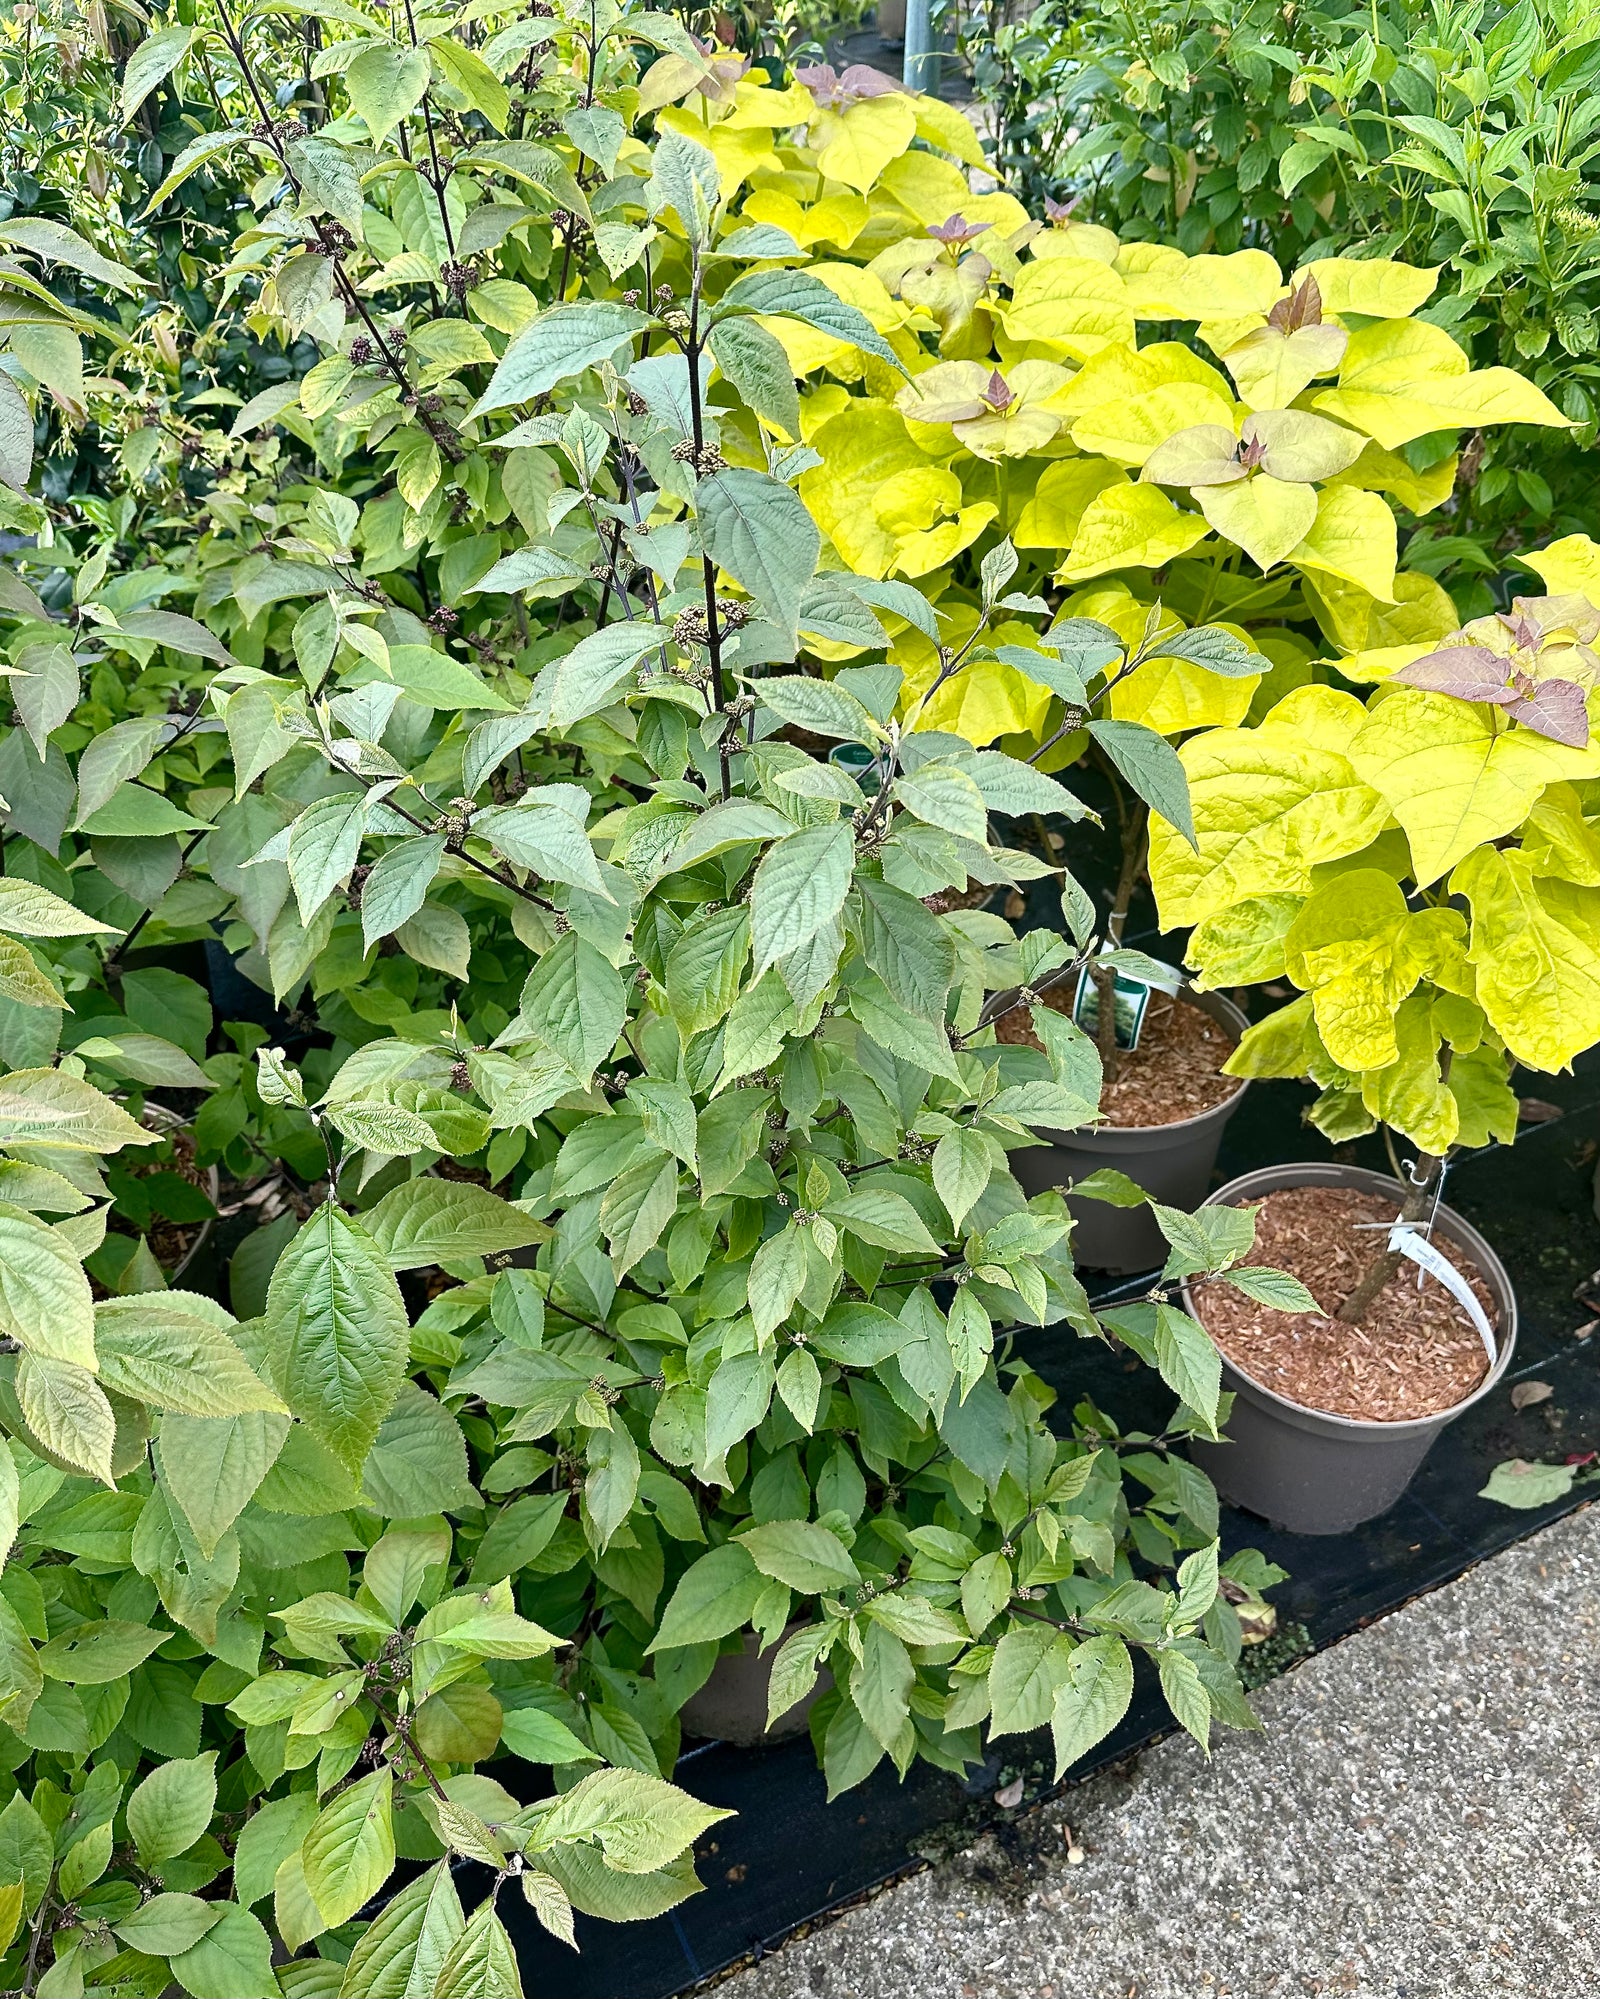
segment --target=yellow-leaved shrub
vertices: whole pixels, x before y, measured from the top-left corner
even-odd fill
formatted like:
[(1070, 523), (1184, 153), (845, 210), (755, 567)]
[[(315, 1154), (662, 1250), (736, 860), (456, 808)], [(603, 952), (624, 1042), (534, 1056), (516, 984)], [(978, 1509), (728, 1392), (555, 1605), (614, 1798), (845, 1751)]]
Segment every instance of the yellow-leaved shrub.
[[(726, 185), (739, 184), (740, 226), (781, 230), (808, 256), (807, 271), (867, 316), (911, 376), (816, 327), (776, 317), (766, 322), (801, 381), (800, 438), (818, 456), (800, 490), (842, 565), (867, 575), (913, 579), (940, 603), (959, 645), (969, 611), (958, 558), (1008, 537), (1024, 559), (1017, 588), (1066, 591), (1066, 609), (1136, 638), (1157, 599), (1186, 624), (1227, 625), (1260, 649), (1266, 685), (1152, 658), (1113, 690), (1109, 712), (1171, 733), (1238, 722), (1309, 679), (1319, 651), (1388, 658), (1443, 637), (1458, 621), (1448, 594), (1429, 576), (1397, 570), (1396, 507), (1420, 516), (1449, 497), (1457, 463), (1439, 435), (1506, 422), (1564, 426), (1568, 420), (1535, 385), (1505, 367), (1475, 370), (1446, 330), (1422, 317), (1438, 274), (1378, 259), (1327, 258), (1288, 275), (1262, 250), (1196, 257), (1067, 219), (1045, 226), (1004, 190), (973, 193), (978, 138), (958, 112), (862, 71), (807, 70), (782, 91), (746, 76), (716, 98), (692, 91), (657, 117), (711, 149)], [(1061, 704), (999, 653), (1002, 633), (915, 715), (918, 726), (954, 730), (978, 744), (1054, 733)], [(934, 643), (907, 629), (896, 640), (911, 705), (940, 673)], [(1070, 736), (1045, 761), (1050, 768), (1080, 752)], [(848, 645), (821, 641), (822, 657), (849, 657)]]
[[(1182, 740), (1199, 848), (1155, 815), (1150, 865), (1165, 928), (1194, 926), (1191, 961), (1209, 985), (1291, 978), (1304, 995), (1249, 1035), (1235, 1060), (1243, 1074), (1311, 1076), (1322, 1088), (1317, 1121), (1340, 1137), (1386, 1122), (1431, 1152), (1513, 1133), (1512, 1063), (1557, 1069), (1600, 1038), (1600, 836), (1586, 819), (1600, 748), (1540, 733), (1505, 705), (1393, 679), (1436, 657), (1462, 620), (1434, 577), (1401, 567), (1399, 526), (1443, 505), (1456, 479), (1450, 434), (1502, 423), (1566, 424), (1544, 392), (1508, 368), (1475, 369), (1444, 327), (1424, 316), (1438, 273), (1381, 259), (1329, 258), (1287, 273), (1263, 250), (1195, 256), (1066, 219), (1044, 226), (1003, 190), (973, 193), (977, 140), (960, 115), (858, 72), (809, 71), (781, 92), (747, 79), (662, 112), (742, 184), (741, 224), (787, 232), (819, 280), (868, 318), (906, 372), (812, 324), (767, 320), (801, 383), (798, 440), (816, 456), (799, 489), (841, 565), (877, 577), (914, 579), (942, 610), (946, 658), (977, 626), (976, 557), (1006, 537), (1022, 559), (1013, 588), (1108, 627), (1131, 653), (1154, 630), (1221, 624), (1261, 653), (1258, 677), (1150, 655), (1103, 691), (1103, 711)], [(1060, 734), (1064, 703), (1025, 670), (1036, 634), (1018, 620), (945, 675), (936, 643), (908, 626), (895, 631), (910, 723), (1024, 750)], [(1575, 536), (1527, 559), (1552, 595), (1600, 600), (1600, 548)], [(1085, 737), (1069, 729), (1042, 758), (1050, 768), (1081, 755)], [(819, 657), (849, 658), (849, 644), (815, 638)]]
[(1305, 685), (1282, 698), (1253, 726), (1203, 730), (1182, 744), (1198, 846), (1192, 847), (1160, 819), (1152, 821), (1150, 871), (1164, 925), (1193, 927), (1189, 961), (1211, 987), (1289, 978), (1303, 995), (1247, 1033), (1231, 1065), (1246, 1076), (1309, 1076), (1324, 1091), (1312, 1115), (1330, 1137), (1354, 1137), (1382, 1120), (1431, 1153), (1515, 1136), (1514, 1064), (1555, 1072), (1600, 1040), (1600, 745), (1590, 731), (1600, 716), (1600, 546), (1581, 535), (1522, 558), (1551, 594), (1514, 600), (1512, 611), (1447, 634), (1443, 645), (1410, 644), (1358, 662), (1378, 683), (1365, 697), (1327, 685)]

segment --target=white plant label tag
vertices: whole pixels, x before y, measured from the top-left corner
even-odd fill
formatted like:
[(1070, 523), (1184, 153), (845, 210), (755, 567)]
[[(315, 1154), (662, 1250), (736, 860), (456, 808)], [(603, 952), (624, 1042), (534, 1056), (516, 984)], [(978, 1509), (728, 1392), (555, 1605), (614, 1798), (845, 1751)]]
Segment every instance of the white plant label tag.
[(1498, 1359), (1493, 1328), (1470, 1284), (1460, 1270), (1443, 1255), (1434, 1244), (1407, 1224), (1397, 1224), (1390, 1230), (1388, 1249), (1398, 1252), (1438, 1279), (1463, 1307), (1480, 1335), (1491, 1365)]

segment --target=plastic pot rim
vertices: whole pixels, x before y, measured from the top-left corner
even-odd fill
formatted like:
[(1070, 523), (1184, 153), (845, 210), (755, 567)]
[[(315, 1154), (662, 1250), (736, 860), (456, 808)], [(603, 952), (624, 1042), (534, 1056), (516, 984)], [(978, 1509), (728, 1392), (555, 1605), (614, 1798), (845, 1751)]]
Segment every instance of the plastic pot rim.
[[(1081, 1147), (1101, 1140), (1140, 1143), (1148, 1150), (1173, 1135), (1179, 1136), (1206, 1122), (1231, 1117), (1249, 1087), (1250, 1077), (1231, 1078), (1237, 1085), (1223, 1101), (1182, 1119), (1149, 1125), (1115, 1125), (1108, 1123), (1090, 1124), (1070, 1133), (1043, 1126), (1029, 1127), (1051, 1144)], [(1178, 996), (1233, 1031), (1237, 1041), (1250, 1026), (1249, 1018), (1227, 995), (1215, 990), (1199, 990), (1186, 980)]]
[[(1349, 1417), (1296, 1402), (1257, 1380), (1227, 1354), (1222, 1355), (1223, 1368), (1240, 1382), (1251, 1398), (1265, 1403), (1302, 1428), (1339, 1433), (1352, 1442), (1383, 1442), (1443, 1428), (1499, 1385), (1515, 1350), (1518, 1321), (1516, 1294), (1508, 1271), (1490, 1243), (1460, 1214), (1441, 1201), (1435, 1214), (1439, 1230), (1464, 1251), (1495, 1294), (1501, 1322), (1495, 1327), (1496, 1359), (1480, 1383), (1466, 1397), (1444, 1409), (1424, 1416), (1393, 1421)], [(1242, 1205), (1244, 1200), (1300, 1186), (1346, 1187), (1403, 1200), (1404, 1188), (1391, 1176), (1367, 1168), (1335, 1162), (1292, 1162), (1248, 1171), (1208, 1195), (1202, 1206)], [(1198, 1319), (1188, 1278), (1179, 1285), (1185, 1309)]]

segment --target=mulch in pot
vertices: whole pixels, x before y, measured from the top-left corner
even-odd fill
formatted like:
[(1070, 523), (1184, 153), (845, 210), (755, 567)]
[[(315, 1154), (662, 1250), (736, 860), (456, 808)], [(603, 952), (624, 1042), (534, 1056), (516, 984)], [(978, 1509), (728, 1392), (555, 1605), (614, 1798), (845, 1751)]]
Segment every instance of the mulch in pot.
[[(1355, 1189), (1309, 1186), (1279, 1190), (1254, 1204), (1258, 1229), (1249, 1262), (1285, 1270), (1302, 1280), (1328, 1316), (1286, 1313), (1255, 1303), (1221, 1282), (1194, 1286), (1195, 1311), (1225, 1357), (1256, 1382), (1305, 1408), (1358, 1420), (1393, 1423), (1438, 1414), (1456, 1406), (1478, 1386), (1490, 1366), (1480, 1335), (1457, 1300), (1434, 1278), (1423, 1275), (1407, 1260), (1378, 1296), (1360, 1326), (1347, 1325), (1334, 1316), (1386, 1240), (1382, 1230), (1357, 1224), (1393, 1222), (1399, 1201)], [(1473, 1266), (1442, 1235), (1438, 1247), (1466, 1276), (1493, 1326), (1498, 1316), (1493, 1293)]]
[[(1181, 1122), (1217, 1108), (1244, 1087), (1244, 1080), (1220, 1073), (1237, 1043), (1224, 1025), (1184, 998), (1153, 991), (1137, 1050), (1121, 1052), (1116, 1082), (1105, 1084), (1100, 1098), (1104, 1124), (1121, 1129), (1148, 1128)], [(996, 1021), (997, 1039), (1044, 1052), (1025, 1008), (1015, 1008)], [(1076, 986), (1075, 979), (1045, 992), (1042, 1003), (1070, 1018)]]

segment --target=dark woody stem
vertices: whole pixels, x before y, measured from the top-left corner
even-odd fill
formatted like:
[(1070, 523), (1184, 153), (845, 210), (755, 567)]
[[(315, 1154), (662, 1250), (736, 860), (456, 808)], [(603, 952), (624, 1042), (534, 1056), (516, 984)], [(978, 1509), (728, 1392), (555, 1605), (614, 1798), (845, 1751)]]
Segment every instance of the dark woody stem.
[[(693, 443), (697, 464), (705, 446), (699, 370), (699, 360), (702, 349), (699, 334), (701, 270), (697, 257), (691, 292), (690, 323), (684, 347), (688, 363)], [(721, 651), (722, 636), (715, 592), (715, 566), (710, 556), (702, 556), (708, 652), (715, 712), (727, 714), (727, 691)], [(721, 795), (724, 802), (731, 798), (730, 735), (725, 729), (719, 742)]]
[(1065, 737), (1082, 727), (1085, 719), (1085, 709), (1068, 704), (1065, 709), (1064, 719), (1056, 731), (1025, 759), (1030, 764), (1037, 764), (1043, 756)]
[[(535, 891), (516, 881), (507, 870), (498, 869), (483, 862), (463, 849), (458, 850), (460, 859), (479, 872), (523, 899), (549, 911), (555, 906)], [(421, 820), (397, 804), (392, 797), (385, 802), (399, 815), (423, 834), (432, 830)]]
[(1120, 1065), (1120, 1052), (1116, 1038), (1116, 975), (1113, 967), (1097, 960), (1091, 967), (1091, 978), (1096, 996), (1096, 1045), (1101, 1063), (1103, 1079), (1108, 1085), (1117, 1081)]
[[(108, 978), (119, 978), (122, 961), (154, 913), (155, 904), (147, 906), (118, 944), (108, 952), (104, 961), (104, 968)], [(199, 843), (205, 836), (205, 829), (194, 834), (181, 852), (180, 871), (186, 865)], [(181, 739), (182, 731), (173, 741)]]
[[(1032, 1001), (1023, 997), (1020, 991), (1008, 997), (999, 993), (985, 1004), (974, 1027), (959, 1036), (961, 1046), (979, 1032)], [(1026, 990), (1036, 997), (1041, 997), (1076, 976), (1086, 961), (1080, 956), (1057, 968), (1039, 979)]]
[[(638, 464), (632, 445), (623, 437), (619, 419), (613, 411), (613, 422), (619, 449), (619, 466), (624, 483), (626, 502), (630, 510), (636, 531), (645, 532), (645, 515), (641, 509), (636, 471)], [(651, 619), (658, 624), (661, 620), (660, 602), (653, 574), (647, 562), (643, 568), (643, 591)], [(661, 672), (665, 675), (669, 671), (666, 650), (663, 644), (657, 655)]]
[[(445, 193), (445, 178), (441, 169), (428, 93), (424, 92), (422, 108), (432, 170), (431, 178), (435, 193), (443, 232), (450, 258), (454, 262), (456, 253)], [(415, 20), (411, 0), (405, 0), (406, 19), (414, 50), (419, 48)]]
[[(384, 335), (344, 269), (340, 247), (328, 237), (322, 218), (312, 219), (319, 252), (328, 259), (343, 301), (360, 319), (409, 406), (417, 407), (419, 400), (400, 359)], [(222, 33), (234, 57), (266, 133), (266, 138), (297, 198), (303, 191), (276, 130), (276, 122), (253, 73), (242, 39), (227, 10), (226, 0), (218, 0), (218, 15)], [(418, 408), (418, 417), (444, 456), (453, 464), (460, 464), (465, 456), (451, 427)]]
[(449, 1797), (427, 1757), (422, 1752), (408, 1723), (386, 1707), (370, 1684), (364, 1691), (380, 1720), (403, 1745), (436, 1798), (449, 1803)]
[[(1132, 897), (1143, 869), (1148, 846), (1148, 809), (1141, 800), (1124, 825), (1121, 868), (1107, 924), (1107, 942), (1112, 949), (1120, 947)], [(1097, 961), (1090, 971), (1097, 997), (1096, 1041), (1106, 1083), (1115, 1083), (1119, 1074), (1121, 1053), (1116, 1041), (1115, 987), (1116, 979), (1114, 968)]]

